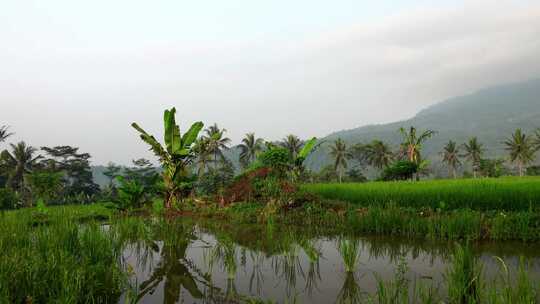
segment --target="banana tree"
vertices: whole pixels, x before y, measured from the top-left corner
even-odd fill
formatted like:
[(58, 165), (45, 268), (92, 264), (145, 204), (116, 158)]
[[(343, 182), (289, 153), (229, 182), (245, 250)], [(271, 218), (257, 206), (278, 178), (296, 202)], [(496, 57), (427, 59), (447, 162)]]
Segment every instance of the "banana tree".
[(309, 155), (314, 149), (321, 144), (317, 145), (317, 138), (313, 137), (304, 144), (302, 148), (292, 160), (292, 164), (291, 177), (293, 182), (296, 182), (304, 170), (304, 162)]
[(155, 137), (149, 134), (136, 123), (132, 123), (132, 127), (136, 129), (140, 134), (141, 139), (149, 145), (151, 150), (159, 159), (163, 168), (162, 176), (165, 188), (165, 207), (170, 208), (174, 200), (181, 198), (183, 183), (188, 173), (187, 166), (192, 162), (195, 157), (195, 152), (193, 147), (199, 133), (204, 126), (202, 122), (197, 122), (193, 124), (185, 134), (181, 135), (180, 129), (175, 120), (176, 109), (174, 108), (164, 111), (164, 126), (165, 132), (164, 137), (165, 147), (157, 141)]

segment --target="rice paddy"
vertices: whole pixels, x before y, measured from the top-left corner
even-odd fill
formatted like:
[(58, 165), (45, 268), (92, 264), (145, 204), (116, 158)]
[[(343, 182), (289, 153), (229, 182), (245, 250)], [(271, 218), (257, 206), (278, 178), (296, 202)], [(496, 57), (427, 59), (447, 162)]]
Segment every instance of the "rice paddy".
[(359, 207), (382, 206), (390, 203), (400, 207), (425, 208), (448, 210), (467, 209), (482, 211), (540, 211), (540, 178), (536, 177), (506, 177), (494, 179), (490, 178), (422, 181), (416, 182), (409, 181), (395, 182), (380, 182), (332, 184), (310, 184), (303, 186), (306, 190), (320, 195), (324, 198), (349, 202)]

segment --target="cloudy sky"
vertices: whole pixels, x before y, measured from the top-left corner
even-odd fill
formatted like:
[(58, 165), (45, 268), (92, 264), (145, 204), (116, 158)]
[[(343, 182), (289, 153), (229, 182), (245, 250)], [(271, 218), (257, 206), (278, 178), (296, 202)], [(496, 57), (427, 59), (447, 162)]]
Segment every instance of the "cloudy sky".
[(398, 1), (328, 0), (194, 0), (102, 0), (84, 1), (62, 0), (0, 1), (0, 125), (9, 125), (16, 134), (10, 141), (24, 140), (35, 146), (74, 145), (94, 155), (94, 165), (112, 161), (125, 164), (134, 158), (151, 156), (129, 125), (134, 120), (161, 138), (161, 116), (164, 108), (176, 105), (183, 127), (195, 120), (218, 124), (228, 130), (228, 134), (236, 144), (245, 133), (254, 131), (261, 137), (274, 140), (291, 133), (301, 136), (323, 136), (334, 131), (407, 118), (423, 108), (449, 97), (465, 94), (490, 85), (540, 77), (540, 3), (534, 0), (496, 1), (473, 0), (451, 1), (403, 0)]

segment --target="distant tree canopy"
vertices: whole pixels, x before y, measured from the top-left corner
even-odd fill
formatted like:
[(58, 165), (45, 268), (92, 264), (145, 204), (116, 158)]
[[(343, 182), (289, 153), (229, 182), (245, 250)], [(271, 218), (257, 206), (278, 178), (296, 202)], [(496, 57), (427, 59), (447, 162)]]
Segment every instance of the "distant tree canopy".
[(45, 152), (48, 157), (43, 159), (41, 162), (41, 166), (46, 170), (53, 172), (64, 172), (64, 187), (66, 195), (74, 195), (83, 194), (87, 196), (91, 196), (99, 192), (99, 187), (93, 180), (93, 178), (89, 160), (92, 157), (87, 153), (78, 153), (79, 148), (68, 146), (58, 146), (54, 147), (42, 147), (41, 150)]

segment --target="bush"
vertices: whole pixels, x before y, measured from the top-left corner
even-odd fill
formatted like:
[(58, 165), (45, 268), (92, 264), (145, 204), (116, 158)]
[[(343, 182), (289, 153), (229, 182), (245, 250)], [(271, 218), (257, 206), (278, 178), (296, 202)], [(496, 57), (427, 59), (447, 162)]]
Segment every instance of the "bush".
[(222, 167), (217, 169), (211, 168), (206, 172), (202, 174), (196, 183), (196, 190), (199, 194), (208, 195), (214, 195), (218, 193), (231, 184), (234, 178), (234, 168), (230, 162), (226, 162)]
[(414, 174), (418, 172), (418, 164), (408, 161), (398, 161), (391, 166), (386, 168), (383, 172), (381, 179), (385, 181), (396, 180), (407, 180), (413, 178)]
[(278, 174), (282, 176), (285, 174), (290, 164), (290, 156), (288, 150), (281, 148), (273, 147), (262, 153), (259, 157), (261, 164), (266, 167), (273, 169), (273, 172)]
[(18, 201), (18, 197), (16, 193), (12, 190), (8, 188), (0, 188), (0, 210), (4, 210), (15, 209), (17, 206)]

